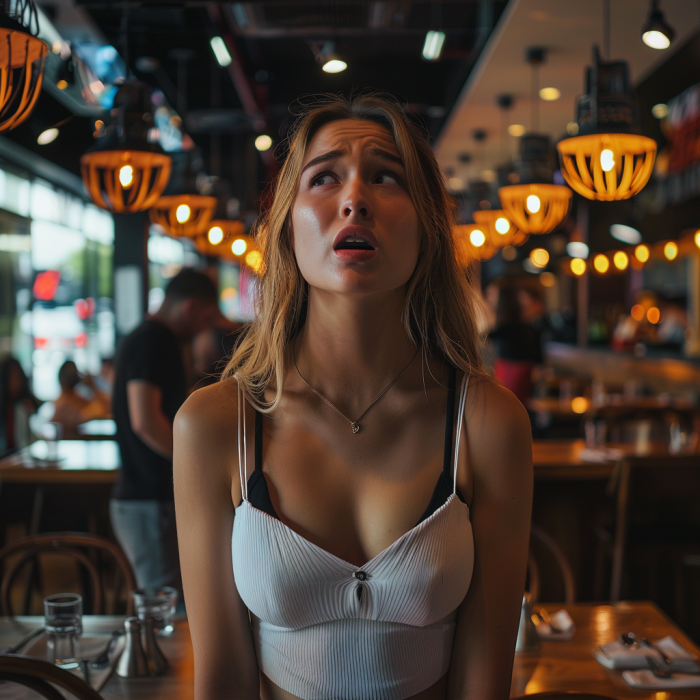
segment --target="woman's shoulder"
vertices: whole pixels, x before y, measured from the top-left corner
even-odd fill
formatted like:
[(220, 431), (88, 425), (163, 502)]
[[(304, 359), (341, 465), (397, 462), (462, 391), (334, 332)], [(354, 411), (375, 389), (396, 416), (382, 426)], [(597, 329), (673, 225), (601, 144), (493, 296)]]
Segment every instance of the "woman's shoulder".
[(238, 388), (235, 378), (198, 389), (189, 396), (176, 415), (174, 426), (175, 441), (181, 444), (185, 442), (188, 446), (195, 446), (208, 452), (214, 452), (222, 448), (232, 448), (236, 452), (238, 409)]
[(465, 423), (474, 467), (477, 471), (486, 469), (491, 473), (511, 474), (514, 470), (518, 471), (531, 464), (532, 455), (531, 440), (531, 426), (529, 416), (524, 406), (514, 394), (488, 375), (471, 377), (465, 413)]

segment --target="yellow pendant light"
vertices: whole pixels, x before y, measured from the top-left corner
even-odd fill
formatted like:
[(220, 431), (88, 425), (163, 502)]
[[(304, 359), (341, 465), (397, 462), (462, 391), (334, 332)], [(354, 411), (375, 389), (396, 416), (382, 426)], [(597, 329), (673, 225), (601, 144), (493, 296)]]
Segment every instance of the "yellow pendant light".
[(149, 213), (151, 222), (159, 226), (169, 235), (176, 237), (194, 237), (207, 232), (218, 201), (216, 197), (193, 194), (179, 194), (160, 197), (151, 208)]
[[(48, 49), (47, 45), (33, 34), (31, 27), (35, 26), (38, 35), (38, 19), (36, 6), (33, 0), (26, 0), (22, 3), (17, 3), (14, 11), (7, 14), (2, 12), (0, 32), (0, 132), (11, 130), (26, 120), (33, 110), (40, 93), (43, 79), (44, 64)], [(22, 21), (26, 21), (29, 27), (22, 25)]]
[(534, 133), (539, 127), (539, 108), (540, 96), (538, 88), (539, 66), (546, 61), (546, 51), (540, 47), (530, 47), (526, 53), (526, 60), (530, 64), (532, 73), (532, 84), (531, 105), (532, 109), (531, 126), (533, 133), (524, 134), (520, 139), (518, 165), (519, 184), (504, 186), (497, 191), (504, 211), (513, 224), (525, 234), (543, 234), (551, 232), (560, 225), (568, 213), (572, 194), (568, 188), (562, 185), (552, 184), (555, 166), (555, 158), (553, 157), (549, 137), (543, 134)]
[(605, 62), (601, 60), (597, 47), (593, 48), (593, 66), (587, 69), (587, 93), (578, 99), (577, 108), (578, 135), (558, 142), (562, 173), (566, 181), (573, 190), (591, 200), (610, 201), (627, 199), (638, 193), (647, 183), (651, 175), (657, 150), (656, 141), (642, 135), (634, 97), (631, 90), (628, 65), (625, 61)]
[(165, 155), (158, 144), (148, 142), (148, 132), (152, 124), (150, 87), (136, 81), (124, 81), (115, 96), (114, 108), (117, 112), (116, 118), (96, 144), (83, 155), (80, 162), (83, 182), (88, 193), (96, 205), (114, 213), (131, 213), (145, 210), (152, 206), (161, 195), (167, 185), (170, 176), (172, 160), (170, 156)]
[(245, 225), (242, 221), (213, 219), (208, 224), (206, 231), (194, 237), (193, 241), (196, 248), (201, 254), (212, 257), (218, 257), (225, 260), (232, 260), (237, 258), (232, 249), (232, 244), (239, 239), (247, 239), (244, 235)]
[(506, 186), (499, 189), (498, 193), (503, 209), (516, 226), (523, 232), (534, 234), (544, 234), (552, 231), (562, 222), (568, 213), (572, 194), (571, 190), (564, 186), (545, 183), (533, 183)]
[(476, 225), (480, 227), (482, 231), (487, 232), (487, 236), (490, 242), (498, 249), (508, 246), (517, 246), (521, 245), (528, 239), (528, 235), (524, 233), (516, 226), (512, 223), (503, 210), (478, 210), (473, 213), (473, 217)]
[(455, 236), (456, 246), (459, 262), (465, 267), (475, 260), (486, 260), (491, 258), (498, 252), (498, 248), (489, 240), (487, 228), (474, 224), (467, 224), (455, 226)]

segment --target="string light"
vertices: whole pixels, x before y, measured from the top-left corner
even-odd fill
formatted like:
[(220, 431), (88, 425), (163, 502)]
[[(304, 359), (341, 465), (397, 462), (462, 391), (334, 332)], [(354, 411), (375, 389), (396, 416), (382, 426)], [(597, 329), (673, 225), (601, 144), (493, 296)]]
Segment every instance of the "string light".
[(208, 238), (209, 242), (213, 245), (217, 245), (221, 243), (224, 237), (223, 229), (219, 226), (212, 226), (208, 232)]
[(599, 254), (594, 257), (593, 261), (593, 265), (596, 271), (601, 274), (605, 274), (608, 270), (610, 265), (609, 261), (606, 255), (602, 254)]
[(678, 253), (678, 247), (676, 243), (672, 241), (670, 241), (665, 244), (663, 249), (664, 255), (669, 261), (673, 260), (677, 257)]
[(623, 251), (615, 251), (613, 258), (613, 263), (616, 268), (621, 271), (625, 270), (629, 264), (629, 259), (627, 254)]
[(635, 258), (641, 263), (644, 263), (648, 261), (650, 257), (650, 252), (649, 247), (644, 244), (641, 244), (635, 247), (634, 254)]
[(530, 255), (530, 259), (533, 265), (539, 268), (545, 268), (549, 262), (550, 257), (548, 252), (542, 248), (536, 248), (531, 251)]
[(657, 324), (660, 320), (660, 310), (656, 307), (650, 307), (647, 312), (646, 316), (648, 321), (652, 324)]
[(586, 269), (586, 261), (580, 258), (573, 258), (570, 262), (570, 268), (572, 273), (577, 276), (581, 276), (585, 273)]
[(632, 318), (638, 322), (640, 322), (644, 319), (645, 315), (645, 311), (643, 306), (639, 304), (634, 304), (631, 309), (631, 314)]

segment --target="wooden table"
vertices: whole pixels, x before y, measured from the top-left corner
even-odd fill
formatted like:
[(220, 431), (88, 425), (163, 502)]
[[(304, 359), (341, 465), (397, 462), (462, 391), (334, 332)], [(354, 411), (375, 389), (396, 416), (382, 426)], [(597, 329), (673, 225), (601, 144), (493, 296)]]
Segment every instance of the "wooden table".
[[(700, 650), (652, 603), (640, 602), (628, 603), (622, 602), (611, 606), (578, 604), (567, 607), (578, 628), (571, 642), (544, 642), (538, 655), (516, 654), (512, 685), (512, 696), (550, 690), (576, 690), (610, 695), (621, 700), (676, 700), (699, 697), (700, 690), (676, 690), (663, 692), (634, 690), (628, 687), (619, 672), (606, 669), (593, 659), (592, 650), (596, 645), (616, 640), (622, 632), (633, 631), (652, 640), (671, 634), (688, 650), (700, 657)], [(101, 693), (106, 700), (167, 700), (191, 700), (193, 695), (194, 663), (187, 621), (181, 620), (175, 622), (175, 632), (169, 637), (159, 638), (159, 642), (171, 665), (170, 670), (162, 677), (141, 679), (122, 679), (114, 674)], [(0, 648), (7, 646), (41, 624), (42, 617), (19, 617), (14, 619), (0, 618)], [(123, 618), (103, 616), (84, 616), (84, 634), (91, 637), (104, 635), (106, 640), (110, 632), (120, 626)], [(559, 609), (560, 605), (542, 605), (550, 612)]]
[[(574, 690), (612, 696), (621, 700), (674, 700), (682, 698), (699, 698), (700, 689), (654, 691), (631, 689), (622, 677), (621, 672), (607, 669), (598, 663), (592, 656), (592, 650), (598, 645), (613, 641), (623, 633), (633, 631), (639, 636), (655, 641), (667, 635), (672, 635), (690, 652), (700, 658), (700, 651), (685, 634), (651, 602), (619, 602), (612, 605), (578, 604), (566, 607), (576, 625), (576, 633), (570, 642), (543, 642), (539, 653), (531, 656), (523, 654), (516, 654), (511, 690), (513, 696), (553, 690)], [(561, 608), (561, 604), (548, 604), (540, 606), (551, 612)]]
[(103, 483), (110, 484), (115, 482), (117, 471), (122, 465), (117, 441), (112, 440), (61, 440), (57, 442), (58, 461), (54, 463), (47, 462), (49, 447), (46, 441), (41, 440), (0, 461), (0, 483), (37, 483), (41, 484), (64, 483), (77, 483), (86, 484)]

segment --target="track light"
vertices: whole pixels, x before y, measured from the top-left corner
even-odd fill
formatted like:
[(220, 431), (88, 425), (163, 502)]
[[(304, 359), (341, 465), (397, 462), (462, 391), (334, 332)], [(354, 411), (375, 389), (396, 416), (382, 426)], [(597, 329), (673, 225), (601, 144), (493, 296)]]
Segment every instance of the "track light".
[(653, 49), (662, 50), (668, 48), (675, 37), (676, 32), (666, 21), (664, 14), (659, 8), (659, 0), (652, 0), (651, 7), (648, 17), (642, 29), (642, 39), (645, 44)]

